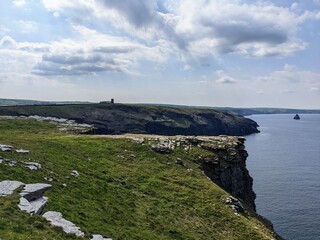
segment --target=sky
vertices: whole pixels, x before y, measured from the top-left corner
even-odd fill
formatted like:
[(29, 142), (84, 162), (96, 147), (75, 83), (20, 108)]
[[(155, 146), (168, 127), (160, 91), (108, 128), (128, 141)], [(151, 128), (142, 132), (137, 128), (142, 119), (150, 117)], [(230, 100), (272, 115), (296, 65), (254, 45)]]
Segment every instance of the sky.
[(139, 103), (156, 103), (200, 106), (257, 107), (275, 107), (320, 109), (320, 0), (302, 0), (298, 1), (280, 0), (263, 0), (259, 1), (247, 0), (62, 0), (1, 0), (0, 7), (0, 98), (48, 100), (69, 100), (102, 101), (114, 98), (116, 102)]

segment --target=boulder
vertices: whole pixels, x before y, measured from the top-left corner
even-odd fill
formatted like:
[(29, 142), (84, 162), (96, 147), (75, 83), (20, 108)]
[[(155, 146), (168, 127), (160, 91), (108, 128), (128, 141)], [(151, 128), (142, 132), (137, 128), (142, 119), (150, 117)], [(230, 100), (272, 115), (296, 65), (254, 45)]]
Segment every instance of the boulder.
[(53, 187), (49, 184), (37, 183), (35, 184), (29, 184), (25, 185), (24, 189), (21, 191), (20, 195), (26, 199), (31, 202), (34, 201), (43, 197), (44, 192)]
[(22, 197), (20, 198), (20, 202), (18, 206), (20, 209), (21, 210), (26, 212), (32, 215), (36, 214), (37, 215), (41, 214), (41, 213), (48, 201), (48, 198), (46, 197), (42, 197), (30, 202), (26, 199), (26, 198)]
[(23, 185), (24, 185), (24, 183), (17, 181), (12, 181), (7, 180), (0, 182), (0, 197), (7, 196), (7, 195), (11, 195), (15, 189), (16, 190), (19, 187)]
[(45, 219), (49, 221), (51, 225), (56, 226), (62, 228), (63, 231), (68, 234), (74, 234), (78, 237), (83, 237), (84, 235), (84, 233), (80, 230), (81, 229), (71, 222), (63, 218), (63, 215), (59, 212), (52, 211), (48, 211), (42, 215)]

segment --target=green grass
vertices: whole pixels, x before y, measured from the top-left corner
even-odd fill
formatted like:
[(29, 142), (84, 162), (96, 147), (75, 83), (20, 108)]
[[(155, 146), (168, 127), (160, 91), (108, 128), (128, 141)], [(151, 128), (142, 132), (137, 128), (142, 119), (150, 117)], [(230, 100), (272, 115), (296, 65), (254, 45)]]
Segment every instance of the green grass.
[[(255, 240), (268, 239), (272, 237), (271, 231), (255, 218), (254, 214), (249, 211), (243, 216), (236, 216), (230, 208), (224, 204), (224, 200), (229, 194), (213, 183), (202, 173), (196, 160), (199, 154), (213, 154), (201, 149), (194, 148), (191, 153), (187, 153), (181, 149), (177, 149), (171, 154), (164, 155), (153, 152), (148, 145), (138, 144), (126, 139), (112, 139), (81, 135), (72, 135), (58, 132), (55, 126), (47, 123), (41, 123), (30, 120), (0, 120), (0, 143), (30, 150), (30, 155), (24, 155), (0, 152), (0, 156), (19, 162), (26, 161), (35, 161), (42, 164), (42, 169), (38, 171), (31, 171), (21, 166), (10, 167), (0, 163), (0, 180), (17, 180), (27, 183), (45, 182), (44, 177), (53, 177), (53, 189), (44, 194), (49, 197), (49, 202), (45, 210), (61, 211), (64, 217), (79, 226), (86, 234), (86, 240), (91, 233), (98, 233), (114, 239), (217, 239), (231, 239)], [(76, 239), (71, 235), (66, 235), (58, 228), (52, 227), (42, 218), (38, 216), (30, 216), (18, 209), (19, 196), (17, 192), (13, 195), (0, 198), (0, 238), (8, 240), (27, 239)], [(177, 157), (184, 159), (186, 166), (177, 165), (175, 161)], [(69, 172), (76, 170), (80, 173), (80, 177), (72, 177)], [(67, 183), (67, 187), (62, 187), (63, 183)]]

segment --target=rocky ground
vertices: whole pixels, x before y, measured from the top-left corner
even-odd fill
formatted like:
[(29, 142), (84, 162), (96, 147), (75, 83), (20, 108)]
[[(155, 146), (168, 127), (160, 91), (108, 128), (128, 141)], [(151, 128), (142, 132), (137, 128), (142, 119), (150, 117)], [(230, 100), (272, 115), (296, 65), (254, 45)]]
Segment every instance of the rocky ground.
[[(14, 193), (14, 191), (23, 186), (23, 189), (19, 192), (20, 198), (18, 206), (20, 210), (25, 212), (31, 215), (40, 215), (48, 221), (49, 221), (51, 225), (62, 228), (63, 231), (67, 234), (73, 234), (78, 237), (84, 237), (84, 232), (78, 227), (73, 223), (63, 218), (62, 213), (54, 211), (50, 211), (44, 212), (44, 209), (48, 202), (48, 197), (44, 196), (45, 192), (52, 188), (52, 184), (43, 183), (25, 184), (18, 181), (5, 180), (0, 182), (0, 197), (5, 197)], [(22, 166), (28, 168), (29, 170), (36, 171), (41, 169), (41, 164), (33, 162), (22, 162)], [(17, 167), (17, 162), (9, 159), (5, 159), (0, 156), (0, 164), (5, 164), (11, 167)], [(14, 147), (9, 145), (0, 144), (0, 150), (6, 152), (10, 152), (14, 151)], [(113, 240), (110, 238), (106, 238), (101, 235), (97, 234), (92, 234), (91, 240)], [(79, 177), (79, 173), (74, 169), (70, 174), (75, 177)], [(18, 153), (29, 154), (29, 150), (23, 150), (15, 150)], [(51, 182), (54, 179), (45, 177), (44, 180)], [(63, 186), (67, 186), (64, 183)]]

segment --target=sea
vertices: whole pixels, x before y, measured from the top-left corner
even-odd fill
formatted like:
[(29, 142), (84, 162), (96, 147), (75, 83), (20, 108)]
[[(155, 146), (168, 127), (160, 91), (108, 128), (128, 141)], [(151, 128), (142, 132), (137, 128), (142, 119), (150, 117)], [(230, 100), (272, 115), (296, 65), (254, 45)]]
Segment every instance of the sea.
[(294, 115), (288, 114), (271, 114), (269, 115), (252, 115), (247, 117), (256, 121), (259, 125), (260, 133), (250, 135), (246, 137), (246, 149), (249, 154), (247, 161), (247, 167), (254, 180), (253, 185), (254, 190), (257, 196), (256, 200), (257, 212), (261, 215), (272, 221), (275, 231), (284, 238), (288, 240), (320, 240), (320, 114), (300, 114), (301, 120), (293, 120)]

